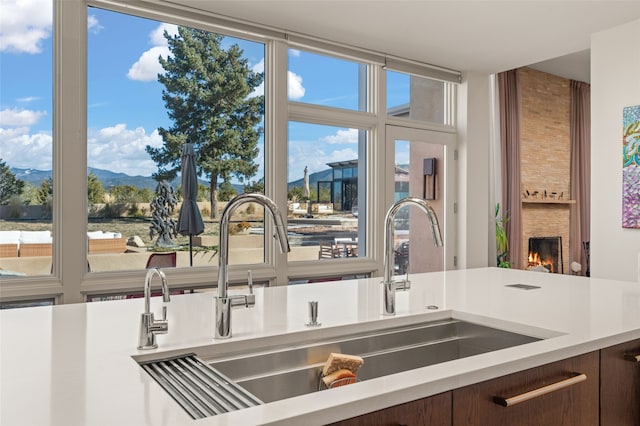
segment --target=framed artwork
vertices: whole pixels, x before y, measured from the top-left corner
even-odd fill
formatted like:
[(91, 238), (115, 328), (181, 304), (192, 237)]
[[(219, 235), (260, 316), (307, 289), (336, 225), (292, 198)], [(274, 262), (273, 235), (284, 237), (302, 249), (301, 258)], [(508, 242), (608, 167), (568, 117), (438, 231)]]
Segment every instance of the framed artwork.
[(640, 105), (625, 107), (623, 111), (623, 189), (622, 228), (640, 228)]

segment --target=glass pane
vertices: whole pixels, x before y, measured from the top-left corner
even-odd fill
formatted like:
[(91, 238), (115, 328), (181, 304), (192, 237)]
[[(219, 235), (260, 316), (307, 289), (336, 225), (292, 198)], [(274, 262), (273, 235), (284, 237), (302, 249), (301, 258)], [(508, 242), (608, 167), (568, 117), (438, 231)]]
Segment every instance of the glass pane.
[(358, 274), (356, 275), (332, 276), (321, 277), (301, 278), (289, 280), (289, 285), (303, 284), (310, 283), (317, 283), (331, 281), (338, 281), (360, 279), (364, 279), (370, 276), (363, 274)]
[(366, 65), (341, 59), (293, 49), (289, 49), (288, 92), (289, 100), (331, 107), (362, 111), (366, 111)]
[[(395, 201), (409, 196), (425, 199), (433, 207), (439, 220), (441, 229), (443, 233), (444, 207), (444, 145), (396, 140), (395, 145)], [(397, 213), (395, 225), (395, 273), (398, 274), (440, 271), (444, 270), (444, 251), (442, 247), (434, 247), (430, 222), (422, 211), (415, 207), (405, 207)]]
[[(357, 206), (364, 206), (365, 185), (364, 158), (360, 162), (359, 147), (365, 147), (366, 131), (362, 130), (295, 122), (290, 122), (289, 127), (288, 158), (288, 221), (291, 250), (289, 261), (309, 260), (357, 257), (365, 255), (364, 228), (365, 211)], [(345, 177), (341, 171), (355, 167), (361, 168), (361, 181), (356, 177)]]
[[(264, 44), (91, 7), (89, 11), (88, 58), (88, 149), (89, 215), (88, 219), (89, 263), (91, 271), (142, 269), (161, 258), (150, 255), (175, 252), (175, 257), (164, 257), (161, 265), (182, 267), (217, 265), (218, 225), (221, 212), (231, 198), (246, 191), (264, 192)], [(263, 213), (262, 209), (244, 203), (231, 218), (230, 263), (260, 263), (264, 262)], [(183, 147), (188, 141), (193, 145), (194, 183), (182, 188)], [(181, 222), (180, 213), (186, 207), (185, 199), (194, 200), (205, 228), (186, 228), (186, 219)]]
[(53, 299), (39, 299), (35, 300), (19, 301), (4, 302), (0, 302), (0, 309), (9, 309), (30, 307), (51, 306), (55, 304)]
[(387, 113), (389, 116), (400, 117), (416, 120), (441, 124), (445, 124), (445, 91), (446, 83), (439, 81), (398, 72), (394, 71), (387, 71)]
[(52, 132), (53, 114), (52, 59), (53, 55), (52, 26), (53, 0), (45, 0), (38, 2), (2, 2), (2, 15), (12, 17), (2, 21), (2, 31), (0, 35), (0, 249), (1, 283), (5, 277), (20, 276), (49, 275), (52, 270), (53, 145)]

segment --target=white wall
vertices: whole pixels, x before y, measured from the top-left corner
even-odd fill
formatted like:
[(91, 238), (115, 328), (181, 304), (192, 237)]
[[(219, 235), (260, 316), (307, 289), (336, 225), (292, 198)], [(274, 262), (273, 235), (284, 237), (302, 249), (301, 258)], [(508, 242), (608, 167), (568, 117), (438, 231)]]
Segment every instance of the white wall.
[(490, 160), (490, 103), (491, 86), (489, 74), (468, 72), (463, 74), (463, 80), (458, 89), (458, 112), (457, 117), (458, 129), (458, 149), (459, 153), (458, 168), (458, 222), (457, 237), (458, 269), (494, 266), (495, 255), (489, 255), (490, 236), (495, 240), (493, 216), (493, 207), (489, 205), (490, 183), (489, 174)]
[(640, 39), (640, 19), (627, 24), (594, 34), (591, 41), (591, 115), (592, 119), (591, 138), (591, 185), (591, 277), (638, 281), (640, 243), (640, 229), (623, 229), (621, 225), (622, 199), (622, 111), (625, 106), (640, 105), (640, 56), (638, 50)]

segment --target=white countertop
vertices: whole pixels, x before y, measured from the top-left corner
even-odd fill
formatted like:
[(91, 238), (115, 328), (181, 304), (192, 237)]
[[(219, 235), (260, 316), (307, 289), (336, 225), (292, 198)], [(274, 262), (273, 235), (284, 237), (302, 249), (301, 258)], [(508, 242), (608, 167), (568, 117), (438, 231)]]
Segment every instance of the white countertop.
[[(255, 308), (233, 310), (232, 339), (213, 341), (213, 292), (174, 296), (168, 306), (169, 334), (157, 336), (159, 348), (151, 351), (137, 351), (139, 323), (144, 304), (143, 299), (3, 310), (0, 315), (0, 422), (3, 426), (26, 425), (185, 425), (322, 424), (372, 411), (627, 341), (640, 338), (640, 284), (493, 268), (413, 275), (411, 290), (397, 293), (397, 316), (383, 317), (381, 303), (382, 291), (379, 278), (275, 287), (257, 290)], [(286, 343), (300, 337), (300, 332), (331, 335), (351, 324), (368, 327), (393, 321), (408, 323), (450, 314), (455, 317), (502, 327), (507, 321), (509, 330), (546, 338), (536, 342), (365, 381), (336, 389), (305, 395), (195, 421), (136, 363), (139, 358), (158, 358), (186, 350), (215, 352), (217, 345), (243, 345), (249, 349), (262, 342), (260, 336)], [(307, 329), (307, 303), (311, 300), (318, 300), (320, 328)], [(504, 286), (519, 283), (540, 286), (532, 291)], [(161, 298), (153, 297), (151, 310), (159, 315)], [(427, 305), (439, 306), (437, 310), (426, 310)]]

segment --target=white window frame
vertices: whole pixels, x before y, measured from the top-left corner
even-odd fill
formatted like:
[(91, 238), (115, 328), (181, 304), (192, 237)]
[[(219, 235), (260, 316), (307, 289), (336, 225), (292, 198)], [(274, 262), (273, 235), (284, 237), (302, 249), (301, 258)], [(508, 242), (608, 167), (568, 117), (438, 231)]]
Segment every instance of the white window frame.
[[(86, 294), (115, 293), (142, 290), (145, 271), (87, 272), (87, 54), (87, 11), (90, 6), (203, 29), (231, 36), (265, 43), (265, 172), (265, 191), (284, 212), (287, 207), (287, 132), (289, 120), (362, 129), (369, 131), (366, 146), (366, 169), (368, 194), (385, 193), (385, 177), (389, 167), (385, 160), (385, 133), (387, 124), (408, 124), (386, 116), (385, 54), (319, 41), (301, 34), (286, 34), (279, 30), (230, 20), (212, 14), (157, 2), (132, 2), (125, 0), (54, 0), (54, 58), (52, 73), (54, 81), (53, 132), (53, 169), (54, 191), (53, 218), (53, 272), (50, 276), (18, 277), (3, 281), (0, 300), (5, 301), (52, 298), (58, 303), (73, 303), (84, 302)], [(287, 101), (288, 48), (303, 48), (367, 64), (367, 112), (338, 109)], [(286, 254), (280, 254), (272, 240), (266, 239), (265, 263), (257, 265), (232, 265), (229, 269), (229, 281), (240, 282), (246, 279), (246, 270), (251, 267), (256, 281), (269, 281), (271, 285), (286, 285), (291, 278), (326, 275), (326, 264), (312, 261), (288, 263)], [(388, 206), (385, 197), (366, 196), (367, 257), (337, 262), (331, 269), (337, 275), (380, 274), (384, 214)], [(217, 276), (217, 266), (167, 270), (170, 288), (212, 287)], [(437, 126), (427, 123), (411, 122), (414, 127), (451, 132), (455, 123), (455, 85), (451, 85), (447, 126)], [(410, 71), (427, 78), (422, 72), (436, 67), (420, 67), (414, 62), (407, 61)], [(269, 235), (271, 220), (266, 220), (265, 234)], [(402, 60), (394, 57), (393, 65), (402, 64)], [(455, 77), (456, 72), (443, 70)]]

